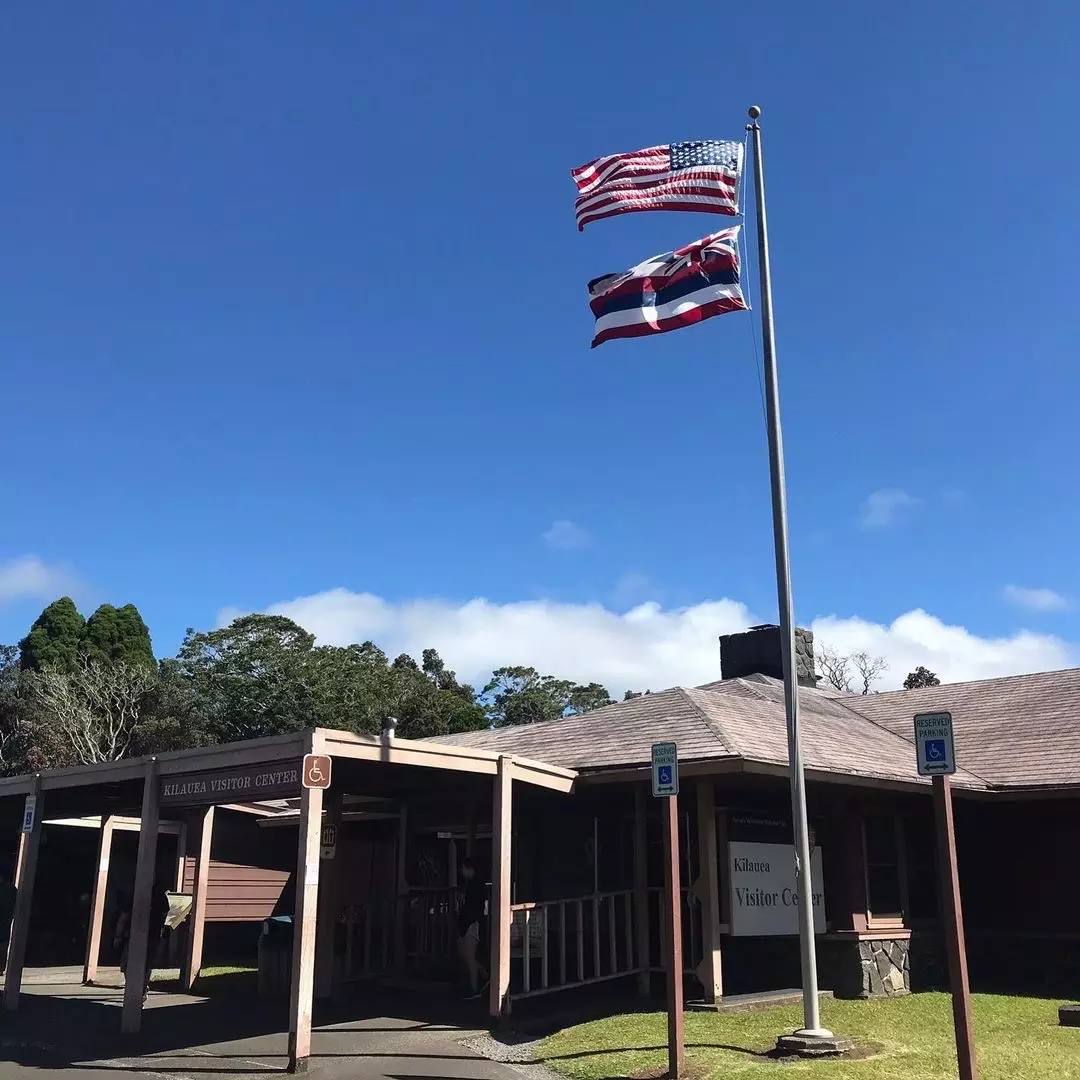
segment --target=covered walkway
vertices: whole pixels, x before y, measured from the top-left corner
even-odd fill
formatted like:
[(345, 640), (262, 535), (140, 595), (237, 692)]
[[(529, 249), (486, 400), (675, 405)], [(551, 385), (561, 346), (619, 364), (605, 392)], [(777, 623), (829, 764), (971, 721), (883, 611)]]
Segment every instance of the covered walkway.
[[(135, 1080), (141, 1076), (155, 1080), (239, 1080), (287, 1071), (290, 1067), (286, 1007), (245, 999), (170, 993), (152, 993), (140, 1034), (122, 1038), (113, 1019), (122, 1006), (122, 993), (111, 973), (104, 973), (108, 986), (84, 987), (78, 969), (41, 969), (25, 984), (17, 1038), (7, 1022), (2, 1042), (0, 1079), (18, 1080), (42, 1069), (61, 1072), (73, 1080)], [(342, 1002), (319, 1005), (311, 1036), (310, 1067), (326, 1080), (348, 1077), (357, 1080), (382, 1080), (394, 1077), (442, 1077), (466, 1080), (521, 1080), (520, 1073), (472, 1053), (461, 1043), (484, 1026), (485, 1010), (474, 1003), (448, 1002), (443, 998), (381, 992), (375, 997), (359, 995)]]
[[(305, 1071), (311, 1053), (313, 998), (328, 994), (335, 980), (335, 942), (343, 859), (322, 859), (323, 826), (341, 824), (347, 807), (362, 799), (374, 814), (392, 804), (403, 832), (411, 809), (439, 805), (468, 824), (470, 838), (479, 821), (490, 821), (492, 894), (490, 904), (489, 1015), (500, 1016), (507, 1010), (510, 981), (511, 869), (514, 797), (519, 785), (564, 794), (574, 787), (575, 772), (526, 759), (478, 749), (317, 729), (286, 736), (0, 780), (0, 829), (19, 844), (15, 878), (18, 890), (3, 998), (5, 1013), (21, 1008), (22, 987), (43, 821), (91, 816), (101, 817), (99, 860), (91, 903), (84, 981), (95, 981), (102, 937), (110, 835), (116, 821), (137, 819), (139, 828), (128, 959), (129, 971), (143, 971), (150, 942), (151, 893), (162, 874), (157, 839), (165, 821), (174, 832), (180, 826), (195, 867), (192, 912), (181, 969), (181, 986), (191, 990), (201, 966), (214, 807), (244, 801), (297, 800), (298, 817), (291, 971), (289, 982), (287, 1063), (289, 1071)], [(117, 1003), (121, 1032), (134, 1036), (144, 1025), (141, 980), (131, 979)], [(325, 757), (331, 785), (325, 789), (300, 783), (308, 756)], [(404, 953), (406, 928), (399, 903), (387, 946)], [(398, 890), (406, 890), (402, 841), (399, 845)], [(453, 912), (450, 902), (439, 913), (450, 926)]]

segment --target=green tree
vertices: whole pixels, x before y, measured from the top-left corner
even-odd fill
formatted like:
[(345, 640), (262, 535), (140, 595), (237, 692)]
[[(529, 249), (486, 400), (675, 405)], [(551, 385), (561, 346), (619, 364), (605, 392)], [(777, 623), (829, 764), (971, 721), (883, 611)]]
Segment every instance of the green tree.
[(314, 647), (314, 636), (285, 616), (247, 615), (234, 620), (229, 626), (207, 632), (188, 631), (176, 658), (179, 677), (187, 680), (201, 732), (208, 742), (226, 742), (292, 732), (314, 726), (313, 695), (308, 667)]
[(117, 662), (150, 668), (156, 668), (149, 630), (136, 607), (130, 603), (119, 608), (110, 604), (103, 604), (94, 611), (86, 622), (79, 640), (79, 653), (89, 661), (107, 664)]
[(495, 670), (480, 697), (487, 710), (489, 720), (493, 726), (503, 726), (528, 724), (586, 712), (613, 702), (604, 686), (596, 683), (581, 685), (550, 675), (542, 675), (533, 667), (514, 665)]
[(65, 596), (49, 604), (33, 623), (29, 632), (19, 644), (21, 668), (26, 671), (42, 671), (48, 668), (71, 673), (78, 668), (79, 644), (86, 623), (71, 598)]
[(921, 665), (907, 675), (903, 684), (903, 688), (907, 690), (936, 686), (940, 685), (941, 681), (937, 675), (925, 667)]

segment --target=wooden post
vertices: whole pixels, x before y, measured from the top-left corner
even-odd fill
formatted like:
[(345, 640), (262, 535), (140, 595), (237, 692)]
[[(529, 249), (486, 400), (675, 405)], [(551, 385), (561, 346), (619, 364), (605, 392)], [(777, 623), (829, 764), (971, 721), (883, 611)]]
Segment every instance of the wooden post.
[(156, 757), (147, 762), (145, 773), (134, 889), (132, 901), (131, 923), (121, 1019), (121, 1031), (130, 1035), (140, 1030), (143, 1004), (144, 976), (159, 940), (160, 927), (150, 927), (150, 916), (152, 892), (156, 885), (154, 878), (156, 866), (160, 789)]
[(956, 851), (950, 776), (938, 774), (932, 778), (940, 860), (945, 873), (942, 881), (943, 909), (959, 1075), (960, 1080), (978, 1080), (978, 1069), (975, 1054), (972, 1015)]
[[(318, 902), (318, 930), (316, 942), (315, 991), (316, 998), (327, 998), (332, 995), (334, 984), (335, 943), (339, 898), (340, 869), (342, 856), (338, 852), (333, 859), (321, 860)], [(328, 792), (324, 800), (326, 811), (323, 823), (324, 827), (332, 825), (337, 828), (339, 845), (342, 810), (342, 794), (339, 788)]]
[(396, 849), (396, 899), (394, 911), (394, 937), (395, 945), (394, 968), (398, 971), (404, 970), (406, 957), (406, 909), (409, 887), (408, 883), (407, 866), (408, 806), (402, 806), (399, 812), (399, 825)]
[(189, 927), (186, 950), (181, 973), (181, 989), (191, 991), (199, 976), (202, 962), (205, 925), (215, 812), (215, 808), (212, 804), (203, 811), (200, 827), (199, 846), (195, 859), (192, 908), (188, 919)]
[(705, 1003), (718, 1004), (722, 997), (722, 984), (720, 922), (720, 904), (716, 820), (713, 780), (710, 776), (699, 780), (697, 784), (697, 804), (699, 855), (698, 895), (701, 904), (702, 924), (702, 958), (697, 970), (698, 977), (704, 989)]
[(663, 906), (666, 914), (668, 1037), (669, 1078), (675, 1080), (683, 1074), (684, 1052), (683, 982), (678, 800), (677, 796), (662, 797), (664, 821), (664, 862), (665, 892)]
[(290, 1021), (288, 1072), (293, 1073), (306, 1073), (311, 1050), (311, 1032), (320, 864), (323, 793), (321, 789), (303, 788), (301, 796), (301, 809), (298, 839), (298, 861), (293, 919), (293, 949), (289, 1015)]
[[(182, 893), (184, 884), (188, 851), (189, 828), (186, 820), (181, 822), (180, 827), (176, 840), (177, 848), (175, 881), (173, 892)], [(177, 954), (181, 944), (181, 939), (190, 934), (190, 923), (186, 921), (168, 935), (168, 964), (170, 968), (176, 965)], [(187, 951), (185, 947), (185, 956)]]
[(92, 892), (90, 916), (83, 974), (83, 985), (92, 985), (97, 978), (106, 904), (108, 877), (115, 823), (113, 817), (107, 816), (102, 819), (99, 838), (96, 869)]
[(513, 759), (505, 755), (499, 757), (494, 787), (492, 826), (492, 893), (490, 921), (490, 943), (491, 947), (489, 1012), (493, 1018), (500, 1018), (509, 1012), (511, 908), (511, 845), (512, 823)]
[(15, 879), (17, 893), (9, 945), (3, 997), (3, 1007), (6, 1012), (18, 1010), (24, 963), (32, 910), (34, 885), (42, 829), (43, 805), (40, 773), (34, 777), (31, 795), (35, 800), (35, 811), (32, 829), (29, 833), (21, 833)]
[(636, 931), (637, 965), (644, 969), (638, 975), (638, 991), (640, 996), (649, 997), (651, 978), (649, 970), (651, 963), (647, 852), (647, 810), (648, 790), (643, 783), (634, 788), (634, 829), (633, 844), (634, 904)]

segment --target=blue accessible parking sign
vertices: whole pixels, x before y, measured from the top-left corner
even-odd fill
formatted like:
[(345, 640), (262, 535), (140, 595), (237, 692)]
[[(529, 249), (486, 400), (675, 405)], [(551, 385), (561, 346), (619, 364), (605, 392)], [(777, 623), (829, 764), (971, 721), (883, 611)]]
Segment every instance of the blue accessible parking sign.
[(951, 714), (947, 712), (918, 714), (914, 719), (918, 771), (920, 775), (946, 775), (956, 772), (952, 718)]
[(651, 752), (652, 764), (652, 794), (658, 797), (679, 795), (679, 786), (677, 746), (674, 742), (653, 743)]

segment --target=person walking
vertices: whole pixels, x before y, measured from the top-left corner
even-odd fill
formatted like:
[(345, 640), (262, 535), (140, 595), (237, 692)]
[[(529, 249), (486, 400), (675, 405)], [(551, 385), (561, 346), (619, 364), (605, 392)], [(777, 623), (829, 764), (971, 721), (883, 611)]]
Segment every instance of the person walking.
[(488, 974), (477, 958), (486, 904), (486, 889), (476, 876), (476, 868), (471, 859), (466, 858), (461, 864), (460, 871), (464, 884), (462, 900), (457, 917), (458, 951), (465, 965), (471, 997), (479, 997), (488, 983)]

